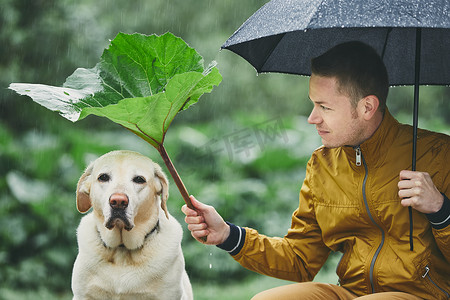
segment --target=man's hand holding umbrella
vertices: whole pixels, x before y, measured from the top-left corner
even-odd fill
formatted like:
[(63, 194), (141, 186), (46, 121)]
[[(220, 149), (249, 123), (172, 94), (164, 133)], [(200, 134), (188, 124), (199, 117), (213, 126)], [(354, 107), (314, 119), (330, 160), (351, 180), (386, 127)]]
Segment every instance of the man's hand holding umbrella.
[(400, 180), (398, 184), (399, 190), (399, 197), (402, 198), (401, 203), (405, 207), (409, 206), (420, 212), (427, 214), (436, 213), (442, 208), (444, 201), (444, 197), (438, 190), (434, 184), (430, 176), (427, 172), (424, 172), (405, 170), (400, 171)]

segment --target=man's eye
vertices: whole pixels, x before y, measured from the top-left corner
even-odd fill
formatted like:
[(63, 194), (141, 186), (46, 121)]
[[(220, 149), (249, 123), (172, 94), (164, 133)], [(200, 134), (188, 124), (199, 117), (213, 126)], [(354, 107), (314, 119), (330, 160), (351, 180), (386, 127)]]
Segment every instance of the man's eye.
[(98, 181), (102, 182), (106, 182), (110, 180), (110, 176), (108, 174), (104, 173), (102, 174), (100, 174), (98, 178)]
[(144, 177), (140, 176), (136, 176), (133, 178), (133, 182), (138, 184), (142, 184), (146, 183), (146, 181)]
[(329, 110), (331, 109), (325, 106), (321, 105), (320, 104), (321, 109), (325, 110)]

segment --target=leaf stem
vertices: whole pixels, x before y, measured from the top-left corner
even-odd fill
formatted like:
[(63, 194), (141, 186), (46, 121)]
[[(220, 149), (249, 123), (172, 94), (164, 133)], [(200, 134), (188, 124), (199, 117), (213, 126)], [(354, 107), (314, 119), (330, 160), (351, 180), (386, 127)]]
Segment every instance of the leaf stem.
[(184, 200), (188, 207), (195, 210), (194, 206), (193, 206), (189, 197), (189, 194), (175, 167), (170, 159), (170, 158), (163, 145), (162, 144), (156, 149), (158, 150), (166, 165), (179, 190)]

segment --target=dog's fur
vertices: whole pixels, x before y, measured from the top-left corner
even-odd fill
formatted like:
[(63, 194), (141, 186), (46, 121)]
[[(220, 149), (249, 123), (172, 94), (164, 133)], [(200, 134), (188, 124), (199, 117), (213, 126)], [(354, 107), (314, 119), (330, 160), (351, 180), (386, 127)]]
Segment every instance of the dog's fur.
[(184, 267), (184, 259), (181, 247), (182, 231), (181, 225), (169, 214), (166, 204), (168, 196), (168, 181), (160, 166), (141, 154), (129, 151), (113, 151), (102, 156), (90, 164), (80, 179), (77, 186), (77, 208), (83, 214), (93, 207), (93, 211), (83, 217), (77, 230), (79, 252), (74, 265), (72, 277), (73, 300), (90, 299), (193, 299), (191, 285)]

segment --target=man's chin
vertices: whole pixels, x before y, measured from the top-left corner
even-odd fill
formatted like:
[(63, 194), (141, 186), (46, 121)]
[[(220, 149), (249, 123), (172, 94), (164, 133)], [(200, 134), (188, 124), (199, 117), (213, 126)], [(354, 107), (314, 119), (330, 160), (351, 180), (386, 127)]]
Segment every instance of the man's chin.
[(323, 138), (322, 141), (322, 145), (327, 148), (336, 148), (342, 146), (341, 144), (340, 146), (340, 144), (327, 141), (326, 142)]
[(328, 141), (323, 138), (321, 138), (322, 145), (325, 147), (329, 148), (333, 148), (329, 141)]

